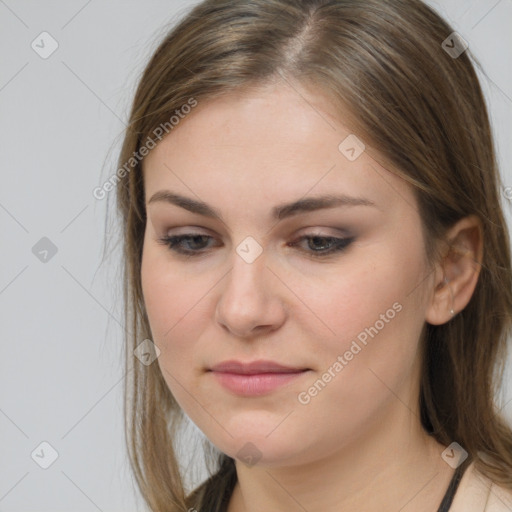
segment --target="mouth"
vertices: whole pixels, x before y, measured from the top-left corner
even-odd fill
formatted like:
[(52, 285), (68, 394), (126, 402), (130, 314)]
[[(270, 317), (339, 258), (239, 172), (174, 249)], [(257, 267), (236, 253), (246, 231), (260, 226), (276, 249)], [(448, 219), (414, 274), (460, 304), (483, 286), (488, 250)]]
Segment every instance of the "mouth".
[(255, 361), (247, 363), (231, 360), (215, 365), (208, 370), (214, 377), (218, 383), (231, 392), (237, 395), (246, 396), (258, 396), (267, 394), (288, 383), (308, 373), (312, 370), (308, 368), (294, 367), (287, 366), (271, 361)]

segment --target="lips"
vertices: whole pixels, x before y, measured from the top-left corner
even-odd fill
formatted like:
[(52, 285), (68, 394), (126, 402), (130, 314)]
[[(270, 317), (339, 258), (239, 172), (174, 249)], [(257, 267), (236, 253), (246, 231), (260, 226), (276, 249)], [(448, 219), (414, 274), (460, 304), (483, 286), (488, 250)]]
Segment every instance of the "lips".
[(236, 395), (246, 397), (256, 397), (269, 394), (288, 384), (308, 373), (309, 368), (292, 367), (283, 365), (273, 361), (259, 360), (245, 363), (238, 361), (231, 360), (214, 365), (209, 371), (212, 376), (223, 388)]

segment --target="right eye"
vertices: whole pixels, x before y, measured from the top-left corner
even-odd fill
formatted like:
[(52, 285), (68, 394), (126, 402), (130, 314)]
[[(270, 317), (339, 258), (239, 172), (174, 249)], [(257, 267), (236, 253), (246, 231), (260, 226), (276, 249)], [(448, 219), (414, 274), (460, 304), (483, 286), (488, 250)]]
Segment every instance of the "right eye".
[[(206, 242), (210, 239), (214, 239), (211, 236), (197, 233), (186, 233), (188, 234), (178, 235), (166, 236), (159, 239), (159, 243), (168, 246), (169, 249), (179, 254), (190, 256), (195, 256), (205, 251), (203, 250)], [(183, 244), (186, 244), (185, 249)]]

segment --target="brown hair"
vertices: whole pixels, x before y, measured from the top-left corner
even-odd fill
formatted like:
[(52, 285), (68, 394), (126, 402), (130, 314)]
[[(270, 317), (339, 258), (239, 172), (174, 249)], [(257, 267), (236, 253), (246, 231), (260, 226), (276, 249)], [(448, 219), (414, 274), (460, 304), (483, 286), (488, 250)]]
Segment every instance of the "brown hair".
[[(512, 431), (493, 402), (502, 380), (512, 316), (512, 287), (509, 237), (500, 202), (501, 185), (486, 104), (468, 50), (454, 58), (441, 46), (454, 30), (435, 12), (419, 0), (206, 0), (192, 9), (167, 35), (146, 66), (138, 85), (119, 161), (123, 167), (169, 117), (194, 97), (197, 103), (274, 80), (286, 80), (308, 85), (329, 97), (336, 110), (347, 104), (352, 114), (349, 127), (366, 145), (370, 155), (388, 164), (413, 186), (423, 224), (428, 261), (441, 257), (436, 245), (448, 228), (460, 219), (474, 213), (483, 223), (484, 254), (477, 285), (468, 306), (445, 325), (424, 324), (423, 366), (419, 399), (423, 428), (444, 446), (456, 440), (476, 463), (477, 468), (494, 481), (512, 490)], [(117, 183), (117, 205), (122, 221), (125, 311), (127, 328), (126, 353), (125, 417), (129, 456), (141, 493), (153, 511), (182, 511), (208, 504), (208, 511), (221, 510), (237, 479), (233, 459), (219, 452), (215, 475), (188, 496), (175, 450), (176, 433), (183, 415), (166, 384), (157, 364), (146, 366), (134, 361), (133, 350), (144, 338), (152, 338), (141, 290), (141, 259), (146, 219), (141, 161), (136, 161)]]

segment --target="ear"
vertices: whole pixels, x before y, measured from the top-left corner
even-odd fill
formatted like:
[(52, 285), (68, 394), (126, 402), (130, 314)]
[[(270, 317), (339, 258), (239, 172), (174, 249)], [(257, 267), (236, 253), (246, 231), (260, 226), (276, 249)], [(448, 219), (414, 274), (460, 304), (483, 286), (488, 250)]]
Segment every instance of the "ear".
[(483, 253), (483, 229), (481, 221), (477, 216), (471, 215), (460, 220), (447, 232), (445, 242), (448, 246), (441, 261), (436, 264), (434, 288), (426, 313), (425, 321), (433, 325), (441, 325), (452, 319), (451, 308), (454, 312), (454, 315), (463, 310), (469, 302), (476, 286), (481, 268)]

